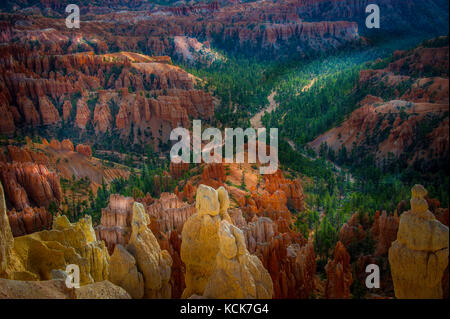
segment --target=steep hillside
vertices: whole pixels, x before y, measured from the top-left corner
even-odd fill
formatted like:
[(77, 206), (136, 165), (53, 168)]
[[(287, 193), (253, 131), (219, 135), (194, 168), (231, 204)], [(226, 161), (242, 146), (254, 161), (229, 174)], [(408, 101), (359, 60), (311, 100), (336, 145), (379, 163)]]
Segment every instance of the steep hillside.
[[(341, 154), (344, 148), (348, 155), (355, 159), (364, 155), (373, 154), (378, 162), (400, 160), (410, 165), (417, 162), (416, 166), (425, 168), (429, 165), (439, 167), (439, 163), (448, 159), (448, 149), (449, 141), (447, 132), (449, 128), (448, 55), (448, 46), (435, 47), (432, 41), (409, 51), (396, 51), (392, 58), (386, 61), (375, 62), (375, 65), (388, 64), (385, 68), (361, 70), (357, 90), (369, 93), (360, 103), (360, 107), (353, 111), (343, 123), (313, 140), (309, 145), (317, 151), (325, 144), (337, 154)], [(446, 38), (441, 38), (440, 42), (445, 43)]]
[(22, 129), (28, 130), (36, 128), (43, 132), (49, 127), (59, 129), (65, 137), (78, 138), (87, 132), (97, 136), (115, 134), (134, 144), (150, 143), (157, 149), (167, 142), (170, 130), (178, 125), (189, 126), (189, 116), (206, 120), (211, 119), (214, 113), (213, 99), (209, 93), (193, 89), (197, 79), (177, 66), (172, 65), (169, 57), (152, 57), (125, 52), (101, 55), (89, 53), (81, 53), (50, 56), (41, 51), (36, 52), (19, 46), (12, 45), (1, 48), (1, 71), (0, 84), (2, 88), (0, 109), (5, 116), (1, 119), (0, 132), (10, 134)]

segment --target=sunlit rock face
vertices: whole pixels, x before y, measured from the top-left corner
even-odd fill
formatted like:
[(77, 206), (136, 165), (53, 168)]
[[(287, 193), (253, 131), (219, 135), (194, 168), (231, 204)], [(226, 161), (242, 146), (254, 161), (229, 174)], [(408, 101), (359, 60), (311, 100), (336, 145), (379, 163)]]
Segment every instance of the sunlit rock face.
[(115, 284), (123, 288), (130, 294), (132, 298), (139, 299), (143, 297), (144, 293), (144, 279), (142, 274), (138, 271), (135, 258), (121, 245), (117, 244), (114, 249), (114, 252), (111, 257), (110, 262), (110, 281)]
[(443, 292), (442, 283), (445, 271), (448, 265), (449, 229), (435, 218), (433, 214), (428, 210), (428, 204), (425, 198), (427, 192), (422, 185), (415, 185), (412, 189), (411, 206), (411, 210), (404, 213), (400, 216), (400, 221), (397, 236), (397, 240), (392, 243), (388, 253), (392, 276), (394, 284), (395, 294), (397, 298), (421, 298), (434, 299), (443, 297)]
[(103, 242), (96, 240), (95, 234), (90, 217), (85, 217), (79, 220), (77, 223), (71, 224), (65, 216), (58, 216), (55, 219), (51, 230), (46, 230), (23, 236), (14, 238), (13, 258), (8, 265), (8, 278), (20, 280), (48, 280), (52, 278), (52, 271), (59, 270), (65, 271), (68, 264), (75, 264), (79, 266), (80, 270), (80, 284), (83, 285), (99, 281), (107, 280), (109, 275), (109, 255)]
[[(95, 228), (97, 237), (105, 242), (111, 257), (110, 276), (111, 282), (123, 288), (134, 298), (171, 298), (171, 288), (170, 280), (171, 274), (172, 258), (167, 250), (162, 250), (151, 229), (152, 224), (151, 217), (141, 203), (135, 202), (133, 198), (112, 193), (108, 206), (102, 210), (101, 224)], [(164, 215), (165, 211), (158, 211), (161, 206), (158, 200), (159, 205), (151, 210), (153, 215), (159, 215), (161, 224), (166, 224), (175, 220), (176, 216), (169, 219), (170, 214)], [(155, 230), (158, 238), (161, 234), (156, 226)], [(180, 207), (179, 203), (174, 203), (171, 208)], [(174, 194), (171, 198), (178, 202), (178, 198)], [(167, 198), (165, 194), (162, 198)]]
[(269, 274), (262, 264), (258, 257), (250, 254), (246, 248), (244, 236), (241, 230), (226, 220), (221, 220), (219, 227), (219, 251), (216, 257), (215, 265), (211, 273), (211, 277), (205, 288), (204, 297), (209, 298), (236, 298), (240, 299), (247, 298), (272, 298), (273, 290), (272, 280)]
[(182, 234), (181, 255), (181, 260), (185, 263), (186, 269), (185, 279), (186, 287), (182, 295), (183, 298), (187, 298), (193, 295), (203, 295), (207, 283), (211, 274), (219, 248), (219, 224), (221, 220), (219, 213), (220, 205), (217, 191), (210, 186), (200, 185), (197, 190), (196, 203), (197, 213), (191, 216), (186, 222), (183, 228)]
[(181, 246), (181, 233), (184, 225), (188, 218), (196, 212), (195, 205), (182, 202), (174, 193), (162, 193), (159, 199), (154, 200), (150, 204), (145, 206), (151, 221), (150, 227), (161, 247), (169, 252), (173, 260), (170, 279), (172, 290), (172, 298), (180, 298), (185, 286), (185, 268), (180, 256)]
[(141, 203), (134, 202), (133, 207), (133, 213), (131, 223), (131, 234), (127, 249), (135, 259), (138, 271), (142, 274), (144, 282), (144, 298), (171, 298), (171, 287), (170, 283), (172, 259), (169, 253), (165, 250), (161, 250), (157, 240), (148, 226), (150, 223), (150, 219), (144, 207)]
[(197, 213), (191, 216), (186, 222), (182, 232), (181, 257), (186, 266), (186, 287), (182, 296), (187, 298), (193, 295), (203, 296), (209, 298), (271, 298), (273, 294), (273, 285), (269, 274), (257, 257), (250, 254), (246, 247), (244, 233), (234, 225), (228, 213), (229, 201), (228, 195), (224, 188), (220, 187), (217, 191), (211, 187), (201, 184), (198, 188), (196, 198)]

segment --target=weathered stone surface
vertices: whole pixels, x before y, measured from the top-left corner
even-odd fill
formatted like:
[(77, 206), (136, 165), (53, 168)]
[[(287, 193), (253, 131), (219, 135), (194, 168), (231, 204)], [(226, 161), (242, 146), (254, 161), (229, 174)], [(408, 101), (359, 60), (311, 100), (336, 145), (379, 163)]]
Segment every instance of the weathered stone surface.
[(219, 227), (219, 251), (216, 257), (215, 265), (211, 273), (210, 279), (206, 286), (203, 296), (207, 298), (237, 298), (241, 299), (246, 298), (262, 298), (267, 299), (272, 298), (273, 292), (273, 286), (271, 277), (260, 261), (257, 256), (251, 255), (246, 248), (244, 236), (241, 230), (226, 220), (221, 220)]
[(9, 203), (17, 210), (21, 210), (33, 203), (37, 206), (48, 207), (52, 201), (60, 202), (62, 199), (62, 193), (58, 175), (48, 170), (47, 166), (30, 162), (20, 163), (6, 163), (0, 162), (0, 178), (5, 188), (6, 197)]
[(14, 237), (20, 236), (33, 233), (39, 231), (46, 229), (50, 229), (52, 221), (52, 215), (44, 208), (33, 208), (28, 206), (22, 211), (17, 212), (13, 209), (14, 210), (8, 212), (8, 217), (12, 232)]
[(160, 199), (156, 200), (150, 205), (145, 208), (152, 221), (152, 227), (156, 222), (155, 231), (157, 228), (158, 233), (169, 235), (172, 230), (175, 230), (181, 233), (184, 225), (188, 218), (195, 213), (195, 207), (179, 200), (179, 199), (175, 194), (169, 193), (161, 193)]
[(136, 261), (134, 257), (121, 245), (117, 244), (111, 257), (110, 262), (110, 276), (109, 280), (114, 284), (119, 286), (126, 290), (134, 299), (139, 299), (143, 297), (144, 293), (144, 280), (142, 274), (137, 270)]
[(370, 231), (371, 231), (372, 236), (377, 242), (375, 253), (376, 256), (383, 256), (387, 254), (388, 250), (392, 243), (397, 237), (397, 233), (399, 225), (399, 218), (396, 211), (393, 215), (388, 215), (385, 210), (380, 216), (380, 211), (376, 211), (374, 218), (374, 222)]
[(36, 281), (25, 281), (4, 279), (0, 279), (0, 299), (71, 299), (75, 298), (75, 290), (67, 288), (64, 280), (60, 279), (56, 280)]
[(0, 277), (5, 277), (6, 275), (5, 273), (8, 265), (10, 256), (14, 243), (13, 237), (9, 223), (7, 215), (6, 205), (5, 200), (2, 183), (0, 181)]
[(83, 99), (79, 99), (77, 103), (77, 108), (75, 120), (75, 123), (78, 128), (85, 129), (87, 125), (90, 120), (90, 111), (86, 103)]
[(49, 161), (48, 157), (42, 152), (35, 152), (29, 149), (25, 148), (23, 148), (11, 145), (8, 145), (8, 150), (9, 156), (12, 162), (16, 161), (17, 162), (34, 162), (38, 164), (48, 165)]
[(57, 151), (61, 150), (61, 144), (58, 140), (54, 139), (51, 139), (49, 146), (53, 149)]
[(46, 96), (42, 96), (40, 97), (39, 98), (39, 109), (41, 116), (43, 125), (47, 125), (56, 123), (60, 120), (58, 111), (55, 107)]
[(120, 287), (115, 285), (106, 279), (105, 281), (97, 282), (87, 285), (86, 285), (74, 290), (76, 299), (131, 299), (131, 297), (124, 289)]
[(65, 216), (60, 216), (55, 218), (53, 225), (53, 229), (49, 231), (46, 230), (28, 235), (14, 238), (14, 248), (15, 264), (10, 266), (10, 278), (19, 279), (25, 272), (28, 277), (33, 277), (39, 280), (48, 280), (52, 278), (51, 272), (55, 269), (65, 270), (68, 264), (77, 264), (80, 268), (80, 281), (81, 285), (103, 280), (108, 279), (109, 267), (109, 255), (103, 242), (96, 241), (95, 233), (92, 227), (92, 222), (90, 217), (85, 217), (81, 219), (75, 224), (71, 224)]
[(142, 274), (144, 279), (144, 298), (170, 298), (171, 294), (171, 287), (169, 282), (171, 274), (171, 270), (172, 260), (169, 253), (165, 250), (161, 250), (158, 242), (152, 232), (148, 227), (150, 223), (150, 219), (145, 210), (142, 204), (135, 202), (133, 205), (133, 212), (131, 224), (131, 235), (127, 249), (134, 257), (136, 261), (138, 269)]
[(191, 216), (186, 222), (183, 228), (182, 234), (181, 257), (186, 266), (186, 287), (181, 298), (187, 298), (194, 294), (203, 295), (206, 285), (208, 282), (215, 262), (216, 256), (219, 250), (219, 224), (221, 220), (219, 213), (220, 209), (220, 205), (217, 191), (208, 186), (201, 184), (198, 188), (196, 198), (196, 203), (197, 213)]
[(362, 226), (359, 222), (359, 213), (354, 213), (348, 221), (344, 223), (339, 232), (339, 239), (346, 247), (352, 243), (360, 241), (365, 238), (366, 234)]
[(443, 297), (442, 283), (445, 270), (448, 266), (449, 229), (435, 218), (433, 214), (428, 210), (428, 204), (425, 198), (427, 191), (420, 185), (415, 185), (412, 189), (411, 206), (411, 210), (402, 214), (397, 235), (397, 240), (392, 243), (388, 253), (392, 276), (394, 284), (395, 294), (397, 298), (423, 298), (434, 299)]
[(194, 204), (187, 204), (181, 201), (175, 194), (167, 193), (162, 193), (160, 199), (150, 200), (149, 205), (145, 204), (147, 213), (150, 217), (151, 223), (150, 227), (161, 247), (169, 252), (173, 260), (171, 274), (172, 298), (180, 298), (185, 286), (185, 268), (180, 256), (181, 244), (181, 234), (184, 224), (188, 218), (196, 212)]
[(3, 93), (3, 91), (0, 95), (0, 114), (2, 114), (2, 117), (0, 117), (0, 133), (5, 134), (10, 134), (14, 132), (15, 130), (15, 125), (13, 115), (10, 111), (9, 107), (8, 102)]
[(197, 213), (191, 216), (186, 222), (182, 232), (181, 257), (186, 266), (186, 288), (183, 293), (182, 297), (187, 298), (194, 296), (202, 296), (208, 298), (271, 298), (273, 294), (273, 285), (271, 277), (257, 256), (251, 255), (246, 246), (246, 239), (242, 230), (233, 225), (233, 221), (228, 213), (229, 201), (228, 194), (223, 186), (216, 190), (208, 186), (200, 184), (197, 191), (196, 202)]
[(96, 231), (97, 238), (104, 241), (109, 252), (111, 255), (113, 253), (115, 245), (120, 244), (125, 247), (128, 244), (131, 232), (131, 222), (133, 211), (133, 206), (134, 200), (130, 197), (126, 197), (116, 194), (111, 194), (110, 197), (108, 206), (102, 210), (100, 225), (96, 227), (95, 231)]
[(67, 288), (66, 284), (64, 279), (55, 279), (43, 281), (24, 281), (16, 280), (0, 279), (0, 299), (130, 299), (130, 295), (123, 289), (115, 285), (108, 281), (104, 281), (90, 284), (77, 288)]
[(70, 139), (64, 139), (61, 143), (61, 149), (64, 151), (74, 151), (74, 147), (72, 141), (71, 143)]
[(350, 297), (350, 287), (352, 283), (352, 275), (350, 265), (350, 256), (347, 251), (345, 247), (342, 243), (338, 241), (335, 247), (333, 260), (329, 259), (325, 269), (327, 276), (325, 291), (325, 297), (329, 299), (342, 299)]
[(92, 158), (92, 151), (90, 146), (89, 145), (79, 144), (76, 147), (76, 151), (79, 153), (84, 155), (90, 158), (91, 156)]

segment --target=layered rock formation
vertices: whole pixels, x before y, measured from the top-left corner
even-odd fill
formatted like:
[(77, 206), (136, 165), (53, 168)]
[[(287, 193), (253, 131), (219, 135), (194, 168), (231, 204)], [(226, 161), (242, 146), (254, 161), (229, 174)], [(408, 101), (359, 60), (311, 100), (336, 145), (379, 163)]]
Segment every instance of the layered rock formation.
[(279, 230), (278, 225), (269, 218), (265, 217), (254, 217), (252, 222), (247, 223), (242, 217), (242, 212), (239, 210), (234, 210), (232, 216), (234, 223), (240, 227), (244, 233), (247, 247), (250, 253), (257, 255), (263, 263), (264, 267), (268, 270), (273, 282), (274, 292), (274, 298), (299, 298), (306, 299), (310, 297), (314, 287), (313, 279), (316, 269), (316, 258), (313, 244), (311, 241), (307, 242), (301, 235), (290, 232), (283, 232)]
[(73, 144), (70, 139), (66, 139), (61, 142), (61, 150), (66, 151), (74, 151), (74, 147)]
[[(196, 185), (203, 184), (214, 187), (222, 186), (229, 192), (231, 200), (241, 209), (236, 208), (228, 211), (233, 223), (243, 231), (247, 248), (251, 254), (258, 256), (271, 276), (274, 289), (274, 298), (309, 298), (313, 291), (314, 285), (313, 280), (316, 270), (315, 255), (313, 243), (308, 243), (300, 233), (294, 231), (292, 224), (294, 220), (289, 209), (303, 209), (303, 192), (298, 180), (289, 180), (284, 177), (281, 171), (259, 178), (256, 169), (247, 164), (231, 164), (215, 163), (203, 165), (202, 175), (193, 177), (185, 183), (183, 191), (175, 190), (179, 198), (191, 202), (197, 189)], [(249, 191), (234, 185), (244, 182)]]
[(0, 178), (5, 187), (6, 198), (13, 208), (19, 211), (33, 204), (39, 206), (48, 207), (53, 202), (60, 202), (62, 199), (62, 193), (61, 188), (57, 174), (49, 171), (46, 166), (30, 162), (20, 163), (15, 162), (11, 163), (0, 162)]
[(42, 152), (35, 152), (31, 150), (11, 145), (8, 145), (8, 153), (9, 157), (12, 162), (22, 162), (20, 163), (29, 162), (34, 162), (38, 164), (47, 165), (48, 165), (49, 161), (48, 157)]
[(102, 209), (102, 213), (100, 223), (100, 225), (95, 228), (97, 238), (104, 241), (109, 252), (111, 255), (113, 253), (115, 245), (119, 244), (123, 246), (127, 245), (129, 241), (131, 232), (132, 207), (134, 202), (133, 198), (114, 194), (110, 194), (109, 203), (107, 207)]
[(345, 247), (342, 243), (338, 241), (335, 247), (333, 260), (329, 259), (325, 269), (327, 276), (325, 291), (325, 298), (330, 299), (339, 299), (350, 298), (350, 287), (353, 281), (351, 269), (350, 264), (350, 256), (347, 251)]
[[(2, 187), (0, 187), (1, 229), (0, 262), (1, 260), (0, 276), (13, 280), (3, 280), (0, 285), (0, 298), (34, 298), (130, 298), (130, 294), (133, 298), (170, 298), (170, 276), (171, 258), (167, 251), (161, 251), (157, 241), (148, 227), (150, 220), (142, 204), (132, 202), (130, 226), (131, 232), (126, 250), (122, 245), (117, 244), (111, 259), (103, 241), (97, 241), (90, 217), (85, 217), (72, 225), (65, 216), (56, 216), (51, 230), (38, 232), (13, 239), (7, 219), (6, 210)], [(75, 264), (79, 266), (81, 288), (68, 289), (64, 281), (57, 278), (66, 278), (65, 269), (68, 264)], [(111, 219), (111, 211), (121, 205), (114, 200), (104, 219)], [(107, 278), (118, 285), (110, 283)], [(126, 198), (119, 198), (124, 200), (126, 206)], [(123, 215), (119, 210), (119, 217)]]
[[(58, 55), (50, 62), (47, 55), (37, 59), (32, 50), (21, 46), (12, 45), (1, 49), (0, 54), (3, 58), (0, 64), (0, 85), (5, 93), (0, 98), (2, 110), (7, 114), (0, 129), (6, 133), (12, 133), (14, 127), (48, 125), (70, 127), (74, 127), (81, 131), (94, 129), (95, 134), (100, 136), (116, 129), (120, 130), (122, 138), (135, 136), (135, 143), (152, 143), (159, 148), (158, 138), (166, 143), (171, 129), (179, 125), (189, 128), (189, 117), (210, 120), (214, 113), (212, 96), (206, 92), (194, 89), (194, 84), (199, 80), (187, 72), (165, 60), (129, 52), (123, 52), (99, 56), (90, 53)], [(73, 150), (67, 141), (62, 144), (62, 150)], [(61, 145), (50, 143), (55, 150), (61, 150)], [(81, 153), (90, 154), (85, 148)], [(34, 74), (28, 78), (24, 74)]]
[(15, 208), (14, 210), (8, 212), (8, 217), (11, 229), (14, 237), (20, 236), (33, 233), (45, 229), (50, 229), (52, 221), (52, 215), (44, 208), (33, 208), (28, 206), (22, 211), (15, 212)]
[(448, 267), (449, 231), (448, 227), (440, 223), (428, 209), (428, 204), (425, 198), (427, 191), (420, 185), (415, 185), (412, 189), (411, 206), (411, 210), (402, 214), (400, 218), (397, 240), (392, 243), (388, 253), (390, 266), (393, 280), (396, 297), (401, 299), (412, 298), (419, 298), (434, 299), (443, 297), (443, 286), (444, 272), (448, 272)]
[(148, 204), (145, 204), (147, 214), (149, 215), (151, 222), (150, 227), (155, 235), (162, 249), (166, 249), (170, 254), (173, 260), (171, 274), (172, 298), (180, 298), (185, 286), (185, 268), (180, 256), (181, 244), (181, 233), (184, 225), (188, 218), (196, 212), (195, 206), (187, 204), (179, 200), (176, 194), (162, 193), (159, 199), (152, 201)]
[(279, 169), (277, 172), (273, 174), (267, 174), (263, 175), (262, 182), (254, 188), (250, 190), (250, 197), (242, 195), (238, 197), (239, 206), (241, 207), (248, 217), (247, 218), (249, 221), (255, 215), (268, 217), (278, 223), (279, 219), (283, 224), (283, 219), (288, 225), (292, 223), (292, 217), (289, 208), (295, 209), (299, 211), (303, 210), (303, 190), (298, 180), (287, 180)]
[(7, 213), (14, 237), (20, 236), (45, 229), (50, 229), (52, 218), (51, 214), (47, 210), (50, 204), (58, 204), (62, 199), (62, 193), (61, 188), (57, 174), (48, 170), (50, 163), (50, 159), (43, 152), (31, 150), (34, 144), (31, 139), (27, 138), (27, 146), (22, 148), (10, 145), (7, 146), (7, 155), (0, 159), (0, 178), (5, 184), (5, 191), (7, 206), (13, 209)]

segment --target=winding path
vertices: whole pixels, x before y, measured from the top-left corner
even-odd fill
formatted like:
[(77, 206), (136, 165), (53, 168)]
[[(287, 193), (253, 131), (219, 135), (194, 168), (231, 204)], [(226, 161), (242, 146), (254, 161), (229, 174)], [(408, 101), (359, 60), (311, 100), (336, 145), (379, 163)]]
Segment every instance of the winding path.
[(274, 100), (274, 96), (275, 96), (277, 92), (276, 91), (272, 91), (267, 98), (269, 102), (269, 106), (263, 109), (254, 115), (250, 120), (251, 126), (255, 128), (258, 128), (263, 127), (261, 120), (262, 116), (267, 112), (269, 113), (273, 111), (278, 107), (278, 103)]

